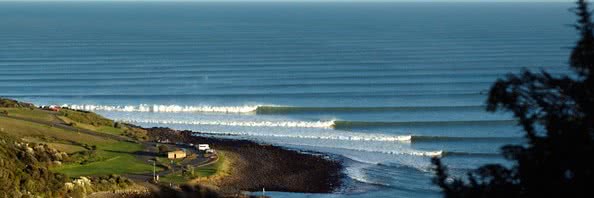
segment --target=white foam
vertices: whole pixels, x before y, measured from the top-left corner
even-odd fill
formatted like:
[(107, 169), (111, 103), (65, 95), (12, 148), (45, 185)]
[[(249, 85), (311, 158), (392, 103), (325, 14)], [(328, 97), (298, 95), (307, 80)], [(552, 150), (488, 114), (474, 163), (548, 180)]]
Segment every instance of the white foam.
[(368, 168), (371, 166), (369, 165), (352, 165), (347, 167), (346, 167), (344, 171), (348, 177), (349, 176), (352, 179), (359, 182), (375, 185), (385, 186), (389, 186), (388, 184), (372, 181), (368, 176), (368, 175), (364, 173), (364, 169)]
[[(385, 139), (370, 137), (378, 134), (371, 135), (363, 134), (351, 134), (348, 136), (329, 135), (325, 134), (313, 135), (296, 135), (244, 132), (212, 132), (210, 131), (205, 134), (215, 134), (236, 135), (240, 139), (252, 137), (258, 137), (257, 139), (267, 142), (275, 142), (284, 145), (305, 146), (341, 149), (353, 151), (384, 154), (391, 155), (403, 155), (423, 157), (438, 157), (443, 155), (443, 150), (433, 151), (424, 151), (408, 148), (409, 144), (397, 144), (400, 143), (410, 143), (408, 140), (409, 136), (401, 136), (401, 141), (396, 138), (391, 138)], [(381, 161), (374, 162), (361, 160), (355, 160), (361, 162), (373, 164), (380, 163)], [(368, 143), (356, 141), (369, 141)], [(197, 133), (196, 136), (199, 136), (203, 134)]]
[[(376, 142), (376, 144), (358, 144), (360, 143), (349, 144), (345, 142), (338, 142), (323, 144), (318, 143), (314, 142), (310, 142), (290, 141), (291, 140), (282, 142), (283, 144), (287, 144), (299, 146), (305, 146), (320, 147), (340, 149), (362, 152), (371, 153), (375, 153), (391, 155), (401, 155), (423, 157), (438, 157), (443, 155), (443, 150), (433, 151), (425, 151), (417, 150), (407, 147), (411, 145), (405, 144), (397, 144), (385, 142)], [(360, 160), (356, 161), (364, 162)]]
[(419, 156), (436, 157), (441, 157), (443, 155), (443, 151), (441, 150), (437, 151), (420, 151), (412, 152), (411, 154)]
[(320, 133), (315, 135), (281, 134), (260, 133), (246, 132), (208, 132), (208, 134), (213, 134), (232, 135), (269, 137), (286, 138), (312, 139), (338, 140), (355, 141), (367, 141), (390, 142), (397, 142), (410, 143), (411, 137), (410, 135), (392, 136), (388, 135), (372, 134), (347, 133), (335, 134), (324, 134)]
[(442, 150), (436, 151), (428, 151), (408, 150), (378, 150), (367, 148), (344, 148), (342, 149), (347, 149), (359, 151), (368, 152), (374, 152), (387, 154), (396, 155), (409, 155), (413, 156), (430, 157), (439, 157), (443, 155), (443, 151)]
[(61, 106), (73, 109), (89, 111), (104, 111), (127, 112), (169, 112), (173, 113), (178, 112), (203, 112), (226, 113), (246, 113), (255, 112), (259, 106), (257, 105), (231, 106), (212, 106), (208, 105), (196, 106), (166, 105), (160, 105), (156, 104), (152, 105), (145, 104), (135, 105), (120, 106), (100, 105), (84, 104), (80, 105), (74, 104), (65, 104)]
[(148, 119), (124, 119), (119, 121), (125, 122), (138, 123), (163, 124), (172, 124), (195, 125), (208, 125), (231, 126), (254, 127), (276, 127), (299, 128), (333, 128), (334, 124), (334, 120), (324, 121), (229, 121), (195, 120), (188, 121), (186, 120), (170, 120)]

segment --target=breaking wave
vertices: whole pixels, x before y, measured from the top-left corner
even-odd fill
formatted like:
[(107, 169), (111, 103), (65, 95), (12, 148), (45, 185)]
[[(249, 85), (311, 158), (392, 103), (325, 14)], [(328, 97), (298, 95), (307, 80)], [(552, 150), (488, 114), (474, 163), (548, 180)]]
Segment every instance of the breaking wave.
[(203, 135), (223, 135), (246, 136), (259, 136), (274, 137), (289, 138), (312, 139), (320, 139), (335, 140), (358, 141), (366, 141), (389, 142), (397, 142), (410, 143), (411, 139), (411, 135), (397, 135), (393, 136), (389, 135), (371, 134), (360, 134), (356, 133), (348, 134), (340, 133), (342, 134), (320, 134), (316, 135), (288, 134), (269, 134), (263, 133), (241, 132), (202, 132), (194, 134), (198, 136)]
[(451, 110), (474, 109), (483, 109), (483, 106), (408, 106), (392, 107), (388, 106), (384, 107), (303, 107), (281, 106), (259, 106), (255, 111), (259, 114), (279, 114), (294, 113), (317, 112), (372, 112), (395, 111), (411, 111), (434, 110)]
[[(279, 127), (302, 128), (314, 128), (337, 129), (367, 128), (382, 127), (399, 127), (422, 126), (436, 126), (459, 125), (513, 125), (514, 120), (501, 120), (457, 121), (424, 121), (390, 122), (375, 122), (353, 121), (339, 121), (335, 120), (319, 121), (229, 121), (199, 120), (173, 120), (151, 119), (123, 119), (118, 121), (158, 124), (173, 124), (196, 125), (207, 125), (230, 126), (259, 127)], [(413, 137), (417, 141), (432, 141), (441, 140), (443, 141), (461, 139), (459, 138), (451, 137), (434, 137), (429, 136), (425, 137)], [(470, 139), (468, 138), (460, 138), (462, 139)]]
[(146, 104), (136, 105), (119, 106), (101, 105), (77, 105), (73, 104), (71, 105), (65, 104), (61, 106), (73, 109), (89, 111), (107, 111), (130, 112), (170, 112), (174, 113), (179, 112), (205, 112), (228, 113), (246, 113), (255, 112), (258, 106), (248, 106), (250, 105), (242, 106), (210, 106), (206, 105), (202, 106), (191, 106), (169, 105), (150, 105)]
[(185, 105), (176, 105), (148, 104), (116, 106), (114, 105), (72, 104), (64, 104), (63, 107), (66, 107), (79, 110), (92, 111), (105, 111), (128, 112), (167, 112), (171, 113), (182, 112), (205, 112), (228, 113), (246, 113), (269, 114), (282, 114), (299, 113), (322, 112), (373, 112), (396, 111), (400, 111), (449, 110), (453, 111), (467, 109), (483, 109), (483, 106), (412, 106), (390, 107), (300, 107), (286, 106), (264, 105), (223, 106), (201, 105), (197, 106)]
[(403, 127), (426, 126), (451, 126), (472, 125), (476, 125), (483, 126), (487, 125), (491, 126), (512, 125), (517, 122), (514, 120), (458, 120), (460, 121), (454, 120), (456, 121), (414, 121), (392, 122), (377, 122), (355, 121), (334, 121), (334, 128), (341, 129), (362, 128), (385, 127)]
[(208, 125), (231, 126), (258, 127), (280, 127), (303, 128), (332, 128), (334, 124), (334, 120), (326, 121), (220, 121), (198, 120), (185, 121), (183, 120), (166, 120), (144, 119), (123, 119), (118, 121), (124, 122), (139, 123), (162, 124), (173, 124), (196, 125)]
[(390, 151), (384, 150), (364, 149), (351, 149), (354, 150), (368, 152), (374, 152), (387, 154), (400, 155), (410, 155), (414, 156), (431, 157), (441, 157), (443, 156), (445, 152), (441, 150), (435, 151), (429, 151), (409, 150), (398, 150)]
[[(307, 145), (300, 141), (294, 142), (289, 138), (308, 140), (322, 140), (345, 141), (361, 142), (362, 146), (366, 144), (365, 142), (374, 143), (402, 143), (409, 144), (414, 136), (407, 135), (368, 134), (351, 132), (343, 132), (337, 133), (333, 132), (327, 133), (319, 133), (313, 134), (265, 132), (265, 130), (258, 132), (244, 132), (240, 131), (236, 132), (200, 132), (194, 133), (195, 136), (212, 135), (225, 135), (243, 137), (281, 138), (293, 143), (300, 145)], [(335, 121), (281, 121), (277, 122), (269, 121), (189, 121), (167, 120), (119, 120), (124, 122), (139, 123), (164, 124), (185, 124), (208, 125), (240, 126), (273, 127), (288, 127), (319, 128), (331, 128)], [(356, 148), (338, 146), (337, 148), (345, 149), (368, 152), (372, 152), (396, 155), (406, 155), (430, 157), (440, 156), (444, 155), (442, 150), (434, 151), (423, 151), (407, 149), (390, 149), (369, 147), (365, 146)], [(321, 146), (316, 143), (309, 146)], [(338, 144), (330, 144), (332, 145), (342, 145), (339, 141)]]

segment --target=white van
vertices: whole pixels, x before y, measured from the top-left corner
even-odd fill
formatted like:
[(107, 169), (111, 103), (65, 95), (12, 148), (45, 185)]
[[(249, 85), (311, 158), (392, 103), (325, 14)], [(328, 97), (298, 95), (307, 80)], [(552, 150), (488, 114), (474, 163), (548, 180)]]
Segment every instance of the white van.
[(201, 151), (205, 151), (210, 149), (209, 145), (207, 144), (198, 144), (198, 150)]

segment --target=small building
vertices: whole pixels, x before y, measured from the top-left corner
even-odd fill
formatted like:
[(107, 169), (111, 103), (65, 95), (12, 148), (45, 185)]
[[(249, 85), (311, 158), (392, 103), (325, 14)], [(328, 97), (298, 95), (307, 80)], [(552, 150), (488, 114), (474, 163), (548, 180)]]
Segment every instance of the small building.
[(178, 159), (185, 158), (186, 156), (186, 152), (178, 150), (179, 151), (176, 151), (168, 152), (168, 159)]

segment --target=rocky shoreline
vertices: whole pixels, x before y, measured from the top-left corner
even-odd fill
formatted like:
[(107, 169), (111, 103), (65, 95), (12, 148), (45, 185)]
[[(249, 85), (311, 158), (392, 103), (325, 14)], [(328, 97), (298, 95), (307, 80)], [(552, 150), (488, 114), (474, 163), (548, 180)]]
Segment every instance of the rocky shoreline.
[(226, 192), (249, 191), (260, 191), (264, 188), (268, 191), (296, 192), (311, 193), (330, 193), (335, 192), (341, 187), (344, 176), (342, 172), (343, 167), (340, 161), (332, 159), (324, 155), (315, 155), (287, 149), (277, 146), (260, 144), (253, 141), (229, 139), (209, 136), (208, 135), (202, 136), (198, 132), (188, 131), (180, 131), (167, 128), (145, 128), (151, 140), (163, 139), (167, 139), (173, 142), (178, 142), (198, 144), (210, 144), (213, 148), (233, 154), (233, 174), (229, 175), (217, 180), (214, 185), (221, 191)]

